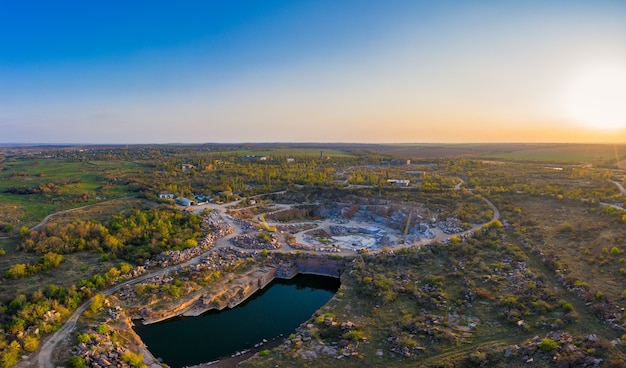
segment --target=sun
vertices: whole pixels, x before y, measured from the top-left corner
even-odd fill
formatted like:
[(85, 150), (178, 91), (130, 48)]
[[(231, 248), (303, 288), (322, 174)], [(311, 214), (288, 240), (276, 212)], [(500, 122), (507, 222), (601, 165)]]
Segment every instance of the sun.
[(586, 127), (598, 130), (619, 130), (626, 129), (626, 66), (603, 65), (588, 68), (573, 78), (566, 93), (565, 100), (565, 110), (566, 118), (576, 122)]

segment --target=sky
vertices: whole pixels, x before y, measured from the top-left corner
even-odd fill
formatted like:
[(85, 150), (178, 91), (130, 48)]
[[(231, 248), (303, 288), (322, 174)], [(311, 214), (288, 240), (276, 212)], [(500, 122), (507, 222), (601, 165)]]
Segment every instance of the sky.
[(403, 143), (512, 142), (626, 142), (626, 1), (531, 0), (519, 1), (325, 0), (199, 1), (20, 1), (0, 0), (0, 143), (88, 143), (321, 142)]

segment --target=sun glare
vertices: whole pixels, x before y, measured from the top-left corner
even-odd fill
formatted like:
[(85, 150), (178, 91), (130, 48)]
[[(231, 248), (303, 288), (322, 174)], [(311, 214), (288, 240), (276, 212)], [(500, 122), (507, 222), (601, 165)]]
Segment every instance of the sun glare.
[(613, 66), (599, 66), (586, 70), (573, 79), (567, 91), (565, 101), (566, 117), (571, 120), (587, 127), (602, 130), (617, 130), (626, 129), (626, 66), (619, 67)]

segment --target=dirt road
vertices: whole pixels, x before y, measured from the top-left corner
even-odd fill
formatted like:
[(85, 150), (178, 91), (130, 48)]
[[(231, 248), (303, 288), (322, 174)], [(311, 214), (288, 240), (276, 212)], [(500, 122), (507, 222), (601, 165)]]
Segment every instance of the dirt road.
[[(45, 340), (42, 345), (34, 360), (39, 368), (55, 368), (52, 358), (52, 354), (58, 343), (69, 338), (70, 334), (75, 327), (78, 319), (87, 308), (93, 299), (89, 299), (76, 309), (72, 315), (63, 325), (59, 330)], [(110, 295), (115, 292), (128, 285), (132, 285), (143, 281), (152, 277), (168, 273), (174, 269), (183, 266), (196, 264), (212, 250), (209, 250), (180, 264), (174, 265), (158, 270), (147, 273), (134, 279), (125, 281), (117, 285), (102, 291), (105, 295)], [(205, 209), (211, 209), (217, 211), (222, 220), (229, 224), (234, 228), (232, 233), (215, 241), (215, 247), (233, 247), (227, 240), (241, 234), (242, 230), (237, 223), (232, 217), (226, 214), (227, 208), (233, 206), (237, 203), (230, 203), (225, 205), (209, 204), (198, 206), (197, 211), (201, 212)], [(491, 221), (500, 219), (500, 213), (496, 206), (490, 201), (483, 197), (483, 199), (492, 209), (494, 213)], [(427, 244), (437, 240), (443, 240), (438, 235), (437, 239), (423, 241), (415, 244), (403, 245), (402, 247)], [(288, 246), (280, 251), (294, 252), (299, 251)], [(330, 226), (331, 220), (325, 220), (320, 223), (323, 226)], [(38, 226), (42, 226), (54, 214), (46, 217)], [(342, 254), (347, 255), (347, 253), (353, 254), (354, 252), (342, 251)], [(448, 238), (453, 235), (447, 235), (444, 237)], [(474, 229), (466, 231), (469, 232), (474, 231)]]

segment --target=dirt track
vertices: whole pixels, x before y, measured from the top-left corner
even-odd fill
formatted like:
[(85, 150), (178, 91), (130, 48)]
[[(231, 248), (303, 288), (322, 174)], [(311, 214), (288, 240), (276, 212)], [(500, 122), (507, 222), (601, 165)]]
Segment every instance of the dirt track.
[[(38, 367), (43, 368), (55, 368), (52, 358), (52, 354), (58, 343), (68, 338), (70, 333), (74, 328), (79, 317), (87, 308), (93, 299), (89, 299), (76, 309), (72, 315), (63, 325), (59, 330), (45, 340), (38, 352), (34, 357)], [(181, 264), (175, 265), (155, 271), (147, 273), (134, 279), (123, 282), (117, 285), (102, 291), (105, 295), (110, 295), (125, 286), (135, 284), (154, 276), (165, 274), (177, 267), (198, 263), (211, 249)], [(227, 240), (238, 235), (242, 232), (235, 222), (230, 219), (226, 214), (226, 209), (237, 203), (232, 203), (225, 205), (204, 205), (198, 208), (198, 212), (208, 208), (217, 211), (221, 218), (233, 227), (234, 231), (230, 235), (216, 240), (215, 246), (220, 247), (231, 246)], [(500, 219), (500, 213), (494, 204), (485, 198), (482, 199), (491, 207), (494, 212), (492, 221)], [(59, 213), (55, 213), (46, 217), (38, 226), (42, 226), (52, 216)], [(19, 365), (17, 366), (32, 366), (27, 362)], [(295, 252), (297, 250), (289, 248), (290, 250)], [(75, 209), (61, 212), (66, 212), (79, 209)], [(470, 232), (475, 229), (466, 231)]]

